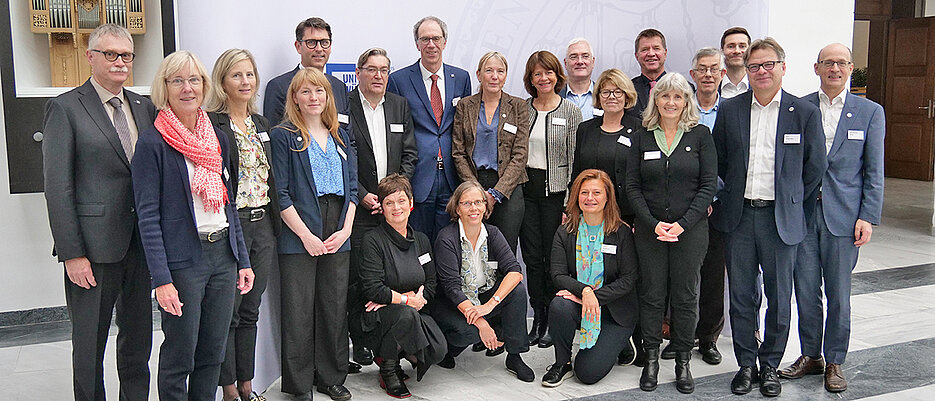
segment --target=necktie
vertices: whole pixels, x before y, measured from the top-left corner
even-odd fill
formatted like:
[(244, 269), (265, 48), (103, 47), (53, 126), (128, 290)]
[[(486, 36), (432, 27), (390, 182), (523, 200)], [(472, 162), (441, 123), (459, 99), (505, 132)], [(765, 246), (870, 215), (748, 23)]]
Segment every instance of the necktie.
[(127, 118), (122, 108), (122, 102), (118, 97), (114, 97), (106, 102), (114, 108), (114, 115), (113, 113), (114, 126), (118, 134), (121, 144), (125, 151), (128, 160), (132, 160), (134, 149), (134, 145)]
[(432, 83), (430, 98), (432, 109), (436, 122), (440, 127), (443, 111), (443, 105), (442, 100), (439, 89), (437, 83), (439, 76), (436, 74), (431, 75)]
[(651, 81), (650, 82), (650, 88), (653, 89), (657, 81), (653, 80)]

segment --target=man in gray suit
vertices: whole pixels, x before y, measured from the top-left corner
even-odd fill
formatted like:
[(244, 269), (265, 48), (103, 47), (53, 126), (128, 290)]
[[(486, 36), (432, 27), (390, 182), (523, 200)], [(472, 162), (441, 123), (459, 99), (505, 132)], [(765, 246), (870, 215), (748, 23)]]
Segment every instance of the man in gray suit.
[[(821, 108), (828, 168), (822, 179), (815, 215), (809, 222), (806, 236), (798, 251), (794, 275), (794, 282), (799, 321), (801, 356), (790, 366), (780, 371), (782, 377), (794, 379), (810, 374), (824, 374), (824, 385), (828, 392), (846, 391), (847, 384), (840, 365), (844, 363), (849, 341), (851, 273), (856, 265), (859, 248), (871, 239), (872, 226), (880, 222), (883, 199), (883, 175), (885, 120), (883, 108), (875, 102), (850, 94), (846, 89), (853, 67), (850, 49), (836, 42), (821, 49), (814, 68), (821, 81), (820, 90), (803, 98)], [(822, 285), (827, 301), (827, 318), (823, 320)]]
[(132, 37), (125, 28), (110, 23), (99, 27), (91, 34), (86, 54), (93, 76), (84, 84), (49, 101), (45, 112), (43, 149), (45, 194), (54, 244), (53, 254), (65, 265), (65, 297), (72, 325), (73, 379), (75, 400), (104, 400), (103, 356), (114, 308), (117, 312), (117, 363), (121, 400), (146, 400), (149, 392), (149, 359), (152, 341), (152, 316), (150, 278), (142, 253), (131, 185), (130, 163), (138, 134), (153, 126), (156, 110), (150, 100), (122, 88), (130, 74), (134, 57)]

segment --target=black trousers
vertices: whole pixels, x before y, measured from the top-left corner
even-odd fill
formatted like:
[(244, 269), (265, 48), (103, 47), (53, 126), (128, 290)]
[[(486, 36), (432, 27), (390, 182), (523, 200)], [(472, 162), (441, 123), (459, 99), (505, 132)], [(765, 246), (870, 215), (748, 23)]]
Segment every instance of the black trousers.
[[(494, 329), (499, 341), (504, 341), (507, 353), (512, 354), (526, 353), (529, 349), (526, 330), (526, 289), (521, 281), (485, 318)], [(456, 355), (468, 346), (480, 341), (479, 331), (476, 326), (468, 324), (463, 314), (447, 299), (436, 301), (432, 310), (432, 315), (444, 334), (450, 352)], [(481, 302), (486, 302), (495, 294), (500, 282), (491, 289), (478, 295)]]
[(699, 317), (694, 336), (702, 343), (711, 343), (716, 342), (724, 326), (724, 298), (726, 267), (724, 234), (709, 225), (708, 232), (708, 246), (701, 269), (700, 276), (699, 307), (698, 305)]
[(644, 347), (658, 347), (662, 341), (662, 325), (666, 310), (666, 294), (669, 298), (670, 318), (670, 341), (676, 352), (690, 351), (693, 346), (695, 329), (698, 319), (698, 289), (701, 265), (707, 249), (708, 235), (707, 219), (705, 218), (678, 236), (678, 242), (664, 242), (658, 240), (653, 227), (641, 226), (637, 224), (635, 232), (635, 244), (639, 260), (640, 274), (640, 326), (642, 331)]
[[(493, 205), (493, 210), (488, 220), (489, 223), (497, 227), (503, 234), (513, 253), (516, 254), (520, 229), (522, 224), (524, 213), (524, 193), (521, 185), (515, 188), (509, 198), (503, 198), (502, 202)], [(489, 189), (495, 186), (499, 179), (497, 171), (489, 169), (478, 170), (478, 181), (484, 188)]]
[(543, 308), (548, 306), (556, 291), (550, 273), (552, 244), (556, 231), (560, 225), (564, 206), (566, 192), (553, 193), (546, 195), (547, 188), (545, 180), (546, 174), (545, 170), (527, 168), (528, 181), (523, 185), (525, 212), (523, 217), (520, 235), (520, 242), (523, 250), (522, 255), (526, 268), (526, 274), (530, 303), (533, 308)]
[[(282, 343), (282, 392), (294, 394), (303, 394), (312, 390), (313, 376), (317, 373), (319, 386), (328, 386), (344, 383), (348, 372), (349, 347), (347, 326), (346, 305), (348, 278), (349, 251), (313, 257), (307, 254), (280, 254), (282, 320), (281, 321)], [(331, 195), (326, 195), (319, 198), (323, 224), (323, 237), (327, 238), (336, 231), (343, 204), (343, 198)]]
[(350, 338), (355, 347), (364, 346), (366, 341), (362, 326), (362, 318), (366, 302), (362, 295), (359, 280), (359, 268), (360, 252), (364, 236), (372, 229), (379, 226), (382, 217), (378, 215), (370, 215), (371, 211), (359, 206), (350, 238), (351, 248), (349, 255), (349, 273), (347, 297), (347, 322)]
[(263, 219), (252, 222), (248, 219), (240, 219), (245, 243), (248, 250), (253, 271), (255, 275), (253, 288), (247, 294), (241, 295), (239, 291), (235, 291), (234, 308), (226, 349), (218, 384), (222, 386), (253, 380), (255, 371), (255, 356), (257, 332), (257, 325), (260, 303), (268, 282), (271, 270), (274, 266), (278, 267), (277, 239), (273, 231), (272, 218), (267, 214)]
[[(579, 350), (575, 358), (574, 369), (575, 374), (582, 383), (587, 384), (596, 383), (608, 374), (617, 361), (617, 356), (623, 349), (629, 338), (633, 334), (634, 327), (625, 327), (620, 325), (615, 321), (607, 308), (601, 307), (600, 333), (596, 342), (591, 348)], [(561, 297), (553, 297), (549, 307), (549, 332), (554, 342), (555, 363), (560, 365), (571, 362), (571, 352), (573, 342), (581, 324), (581, 305)]]
[(206, 401), (215, 400), (220, 369), (224, 356), (233, 308), (237, 280), (236, 261), (230, 247), (230, 243), (226, 238), (216, 242), (202, 241), (201, 263), (191, 267), (171, 271), (174, 286), (178, 292), (179, 300), (183, 304), (181, 316), (174, 316), (162, 310), (162, 327), (165, 337), (160, 349), (158, 383), (159, 399), (165, 401), (201, 400)]
[(117, 370), (120, 386), (120, 394), (131, 400), (144, 400), (148, 398), (150, 377), (149, 364), (153, 333), (150, 276), (144, 261), (138, 233), (134, 233), (128, 251), (123, 260), (117, 263), (90, 264), (98, 286), (86, 290), (71, 282), (66, 273), (64, 277), (66, 303), (72, 326), (72, 346), (73, 380), (75, 400), (105, 400), (103, 360), (111, 321), (116, 307), (116, 323), (119, 329), (116, 341), (117, 351)]

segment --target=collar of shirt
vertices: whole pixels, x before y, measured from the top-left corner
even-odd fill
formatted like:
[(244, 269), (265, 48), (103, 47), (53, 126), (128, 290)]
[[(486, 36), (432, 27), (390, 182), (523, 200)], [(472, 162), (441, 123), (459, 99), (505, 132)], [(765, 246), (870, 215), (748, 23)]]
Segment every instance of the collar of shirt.
[[(482, 222), (480, 233), (477, 241), (474, 245), (473, 253), (477, 253), (481, 245), (485, 243), (488, 236), (488, 234), (485, 226)], [(469, 243), (471, 243), (470, 239), (465, 234), (463, 222), (459, 218), (458, 220), (460, 239)]]
[(566, 84), (566, 88), (568, 95), (573, 96), (579, 97), (582, 96), (590, 95), (593, 93), (594, 87), (594, 83), (595, 82), (591, 81), (588, 89), (586, 92), (579, 94), (574, 93), (571, 88), (569, 84)]
[(749, 84), (748, 83), (748, 77), (746, 73), (739, 83), (735, 85), (730, 81), (729, 77), (725, 76), (720, 86), (722, 89), (726, 87), (739, 90), (742, 87), (744, 91), (748, 88)]
[(380, 101), (379, 101), (375, 107), (371, 107), (371, 105), (362, 92), (361, 91), (360, 96), (361, 102), (365, 111), (369, 110), (371, 112), (375, 111), (381, 106), (385, 103), (385, 95), (381, 97)]
[(438, 71), (434, 72), (430, 72), (423, 64), (420, 59), (418, 65), (419, 65), (422, 77), (423, 80), (431, 82), (431, 75), (436, 74), (439, 76), (439, 81), (442, 81), (444, 78), (444, 65), (441, 66)]
[(716, 113), (718, 109), (720, 100), (720, 95), (716, 93), (716, 100), (713, 107), (708, 110), (703, 109), (697, 97), (697, 92), (693, 96), (696, 104), (697, 104), (699, 112), (702, 114), (707, 114)]
[(90, 80), (92, 84), (102, 103), (105, 104), (114, 97), (117, 97), (121, 100), (122, 104), (127, 104), (126, 98), (124, 92), (121, 87), (120, 94), (114, 94), (96, 82), (96, 80), (92, 77)]
[(827, 106), (830, 106), (838, 104), (843, 105), (845, 101), (846, 90), (841, 90), (841, 92), (832, 99), (822, 90), (818, 90), (819, 101)]
[(771, 100), (765, 105), (760, 105), (756, 98), (755, 94), (751, 97), (752, 99), (751, 104), (759, 108), (760, 109), (764, 109), (774, 105), (774, 102), (777, 108), (780, 101), (783, 90), (780, 88)]

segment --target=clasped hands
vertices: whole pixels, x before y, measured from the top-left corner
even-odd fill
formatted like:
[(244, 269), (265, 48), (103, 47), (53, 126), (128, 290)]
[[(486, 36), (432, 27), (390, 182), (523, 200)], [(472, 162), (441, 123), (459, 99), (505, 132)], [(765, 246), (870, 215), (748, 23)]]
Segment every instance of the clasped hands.
[(666, 223), (660, 221), (655, 227), (654, 231), (657, 235), (657, 240), (668, 242), (677, 242), (680, 234), (684, 232), (684, 230), (679, 223)]
[(311, 233), (301, 238), (304, 247), (310, 256), (320, 256), (325, 254), (329, 254), (337, 252), (349, 237), (351, 233), (351, 227), (345, 224), (345, 227), (340, 230), (336, 231), (324, 241)]

